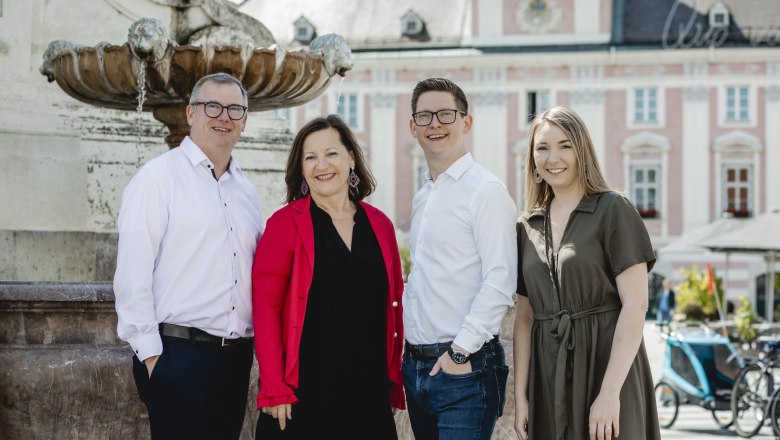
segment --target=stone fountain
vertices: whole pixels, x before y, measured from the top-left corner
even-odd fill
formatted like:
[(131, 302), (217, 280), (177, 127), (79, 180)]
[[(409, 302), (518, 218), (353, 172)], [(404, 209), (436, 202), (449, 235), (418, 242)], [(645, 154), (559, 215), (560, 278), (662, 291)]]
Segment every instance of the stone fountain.
[[(69, 95), (82, 102), (110, 109), (151, 111), (156, 119), (166, 125), (171, 133), (165, 139), (170, 147), (176, 147), (189, 132), (185, 114), (190, 92), (198, 79), (210, 73), (229, 72), (242, 81), (248, 93), (249, 111), (261, 111), (296, 106), (307, 102), (322, 94), (335, 74), (343, 76), (352, 67), (351, 52), (343, 38), (335, 34), (328, 34), (312, 41), (308, 51), (288, 52), (277, 47), (257, 48), (249, 40), (239, 45), (223, 45), (210, 41), (206, 35), (196, 36), (195, 41), (206, 39), (203, 45), (179, 45), (168, 37), (167, 29), (159, 19), (141, 18), (129, 28), (128, 42), (120, 46), (103, 43), (93, 47), (86, 47), (60, 40), (51, 42), (46, 52), (40, 71), (50, 82), (55, 81)], [(233, 43), (230, 35), (221, 39)]]
[[(117, 340), (113, 293), (110, 282), (115, 263), (116, 234), (66, 231), (63, 247), (76, 247), (92, 239), (90, 252), (46, 259), (47, 249), (35, 249), (9, 257), (28, 266), (54, 264), (63, 260), (91, 260), (95, 268), (83, 282), (0, 282), (0, 403), (0, 438), (149, 438), (147, 412), (137, 396), (130, 366), (131, 352), (123, 341)], [(307, 51), (289, 52), (278, 47), (264, 25), (250, 17), (244, 16), (216, 1), (194, 0), (180, 3), (197, 4), (212, 18), (206, 22), (176, 17), (171, 37), (162, 21), (144, 17), (131, 25), (127, 42), (119, 46), (103, 42), (91, 48), (58, 39), (48, 46), (40, 72), (73, 98), (88, 104), (109, 109), (149, 112), (170, 130), (164, 141), (172, 149), (190, 132), (184, 115), (190, 92), (198, 78), (213, 72), (229, 72), (241, 80), (248, 91), (250, 112), (297, 106), (322, 95), (334, 75), (344, 75), (352, 66), (350, 50), (341, 36), (331, 34), (313, 40)], [(254, 390), (250, 391), (242, 439), (253, 437), (255, 419)], [(277, 162), (283, 150), (280, 146), (278, 154), (262, 156)], [(32, 232), (30, 242), (40, 243)], [(267, 169), (282, 168), (282, 162)]]

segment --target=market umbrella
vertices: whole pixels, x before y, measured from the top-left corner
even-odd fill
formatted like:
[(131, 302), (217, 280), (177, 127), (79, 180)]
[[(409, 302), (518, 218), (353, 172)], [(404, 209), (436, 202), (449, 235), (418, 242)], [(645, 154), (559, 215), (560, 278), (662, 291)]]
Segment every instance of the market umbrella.
[(766, 285), (767, 298), (765, 314), (768, 321), (772, 321), (772, 309), (774, 302), (774, 264), (780, 249), (780, 210), (775, 208), (745, 222), (730, 232), (717, 237), (713, 237), (701, 242), (701, 246), (716, 252), (764, 253), (768, 255)]

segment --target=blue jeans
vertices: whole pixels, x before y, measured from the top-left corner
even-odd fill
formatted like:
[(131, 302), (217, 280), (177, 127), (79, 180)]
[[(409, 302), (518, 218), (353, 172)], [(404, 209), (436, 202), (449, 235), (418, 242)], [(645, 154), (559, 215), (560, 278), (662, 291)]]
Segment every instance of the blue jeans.
[(407, 402), (407, 407), (415, 440), (490, 440), (497, 419), (501, 416), (506, 398), (506, 387), (509, 370), (506, 365), (504, 349), (497, 339), (486, 344), (471, 357), (472, 372), (460, 375), (451, 375), (441, 371), (433, 378), (429, 374), (437, 359), (416, 358), (405, 352), (403, 360), (403, 371)]

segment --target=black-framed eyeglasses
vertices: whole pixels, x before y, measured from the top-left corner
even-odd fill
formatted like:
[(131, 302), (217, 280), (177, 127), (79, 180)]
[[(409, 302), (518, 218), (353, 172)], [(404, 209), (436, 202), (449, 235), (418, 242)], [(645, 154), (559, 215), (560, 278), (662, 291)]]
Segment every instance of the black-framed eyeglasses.
[(450, 124), (455, 122), (458, 113), (459, 113), (465, 116), (467, 113), (454, 109), (443, 109), (435, 112), (425, 111), (416, 112), (412, 114), (414, 121), (417, 126), (426, 126), (432, 124), (433, 116), (435, 115), (438, 121), (442, 124)]
[(224, 106), (216, 102), (194, 102), (189, 105), (203, 105), (204, 111), (207, 116), (211, 118), (218, 118), (226, 107), (228, 116), (232, 120), (239, 120), (244, 117), (245, 114), (248, 107), (236, 104), (232, 104), (228, 106)]

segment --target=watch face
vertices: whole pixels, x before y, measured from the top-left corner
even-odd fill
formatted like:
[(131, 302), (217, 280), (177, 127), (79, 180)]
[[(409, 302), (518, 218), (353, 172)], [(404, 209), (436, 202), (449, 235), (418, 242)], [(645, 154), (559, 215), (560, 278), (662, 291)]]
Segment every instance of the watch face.
[(468, 360), (468, 356), (464, 353), (451, 350), (450, 351), (450, 356), (455, 364), (463, 364), (467, 362)]

